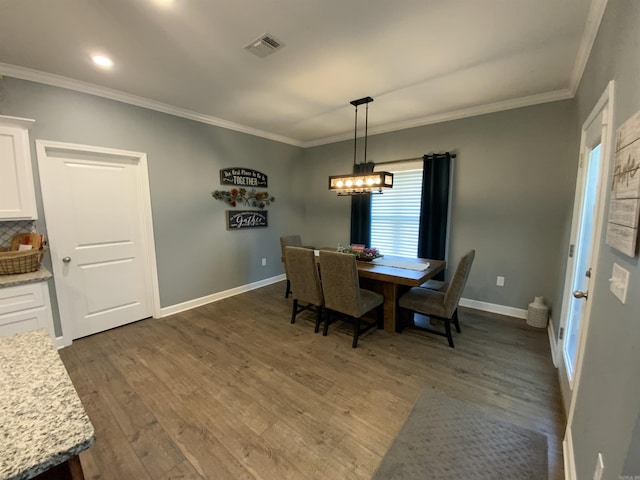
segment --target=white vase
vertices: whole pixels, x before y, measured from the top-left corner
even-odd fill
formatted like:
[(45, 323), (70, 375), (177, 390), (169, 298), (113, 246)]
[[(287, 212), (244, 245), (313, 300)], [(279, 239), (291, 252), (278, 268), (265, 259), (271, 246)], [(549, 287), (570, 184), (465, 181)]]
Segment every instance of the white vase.
[(533, 302), (528, 305), (527, 324), (538, 328), (544, 328), (547, 326), (548, 318), (548, 308), (544, 302), (544, 297), (540, 296), (535, 296)]

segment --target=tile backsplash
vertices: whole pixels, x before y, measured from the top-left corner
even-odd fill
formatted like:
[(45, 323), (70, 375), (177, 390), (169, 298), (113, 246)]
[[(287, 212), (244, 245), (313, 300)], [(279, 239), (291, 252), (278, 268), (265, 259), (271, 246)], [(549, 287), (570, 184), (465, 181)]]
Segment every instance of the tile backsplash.
[(35, 226), (35, 221), (31, 220), (25, 220), (23, 221), (0, 221), (0, 247), (8, 247), (14, 235), (21, 233), (32, 232), (36, 231)]

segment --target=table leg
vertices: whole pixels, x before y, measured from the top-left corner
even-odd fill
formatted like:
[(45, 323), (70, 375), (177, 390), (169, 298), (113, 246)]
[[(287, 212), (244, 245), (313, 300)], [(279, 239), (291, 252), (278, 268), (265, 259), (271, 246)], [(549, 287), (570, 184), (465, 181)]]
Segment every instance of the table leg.
[(368, 279), (361, 279), (360, 282), (361, 287), (374, 291), (383, 295), (384, 299), (383, 307), (384, 317), (384, 330), (391, 333), (395, 333), (399, 322), (399, 313), (397, 303), (400, 296), (411, 288), (410, 287), (389, 282), (385, 282)]
[(78, 454), (68, 460), (68, 464), (70, 475), (71, 480), (85, 480), (80, 460)]
[(397, 321), (397, 308), (396, 308), (398, 293), (398, 284), (384, 282), (383, 287), (384, 305), (383, 303), (384, 315), (384, 330), (391, 333), (395, 333)]

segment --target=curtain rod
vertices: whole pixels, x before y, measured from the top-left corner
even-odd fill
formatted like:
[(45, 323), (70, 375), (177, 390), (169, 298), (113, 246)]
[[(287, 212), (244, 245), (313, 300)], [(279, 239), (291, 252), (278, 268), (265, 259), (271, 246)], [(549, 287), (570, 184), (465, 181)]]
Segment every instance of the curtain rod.
[[(416, 158), (412, 158), (397, 160), (376, 163), (376, 165), (381, 165), (392, 164), (408, 162), (417, 161), (422, 161), (424, 157), (418, 157)], [(431, 157), (443, 157), (446, 155), (444, 154), (427, 154), (424, 156)], [(450, 158), (456, 158), (457, 154), (450, 154)]]

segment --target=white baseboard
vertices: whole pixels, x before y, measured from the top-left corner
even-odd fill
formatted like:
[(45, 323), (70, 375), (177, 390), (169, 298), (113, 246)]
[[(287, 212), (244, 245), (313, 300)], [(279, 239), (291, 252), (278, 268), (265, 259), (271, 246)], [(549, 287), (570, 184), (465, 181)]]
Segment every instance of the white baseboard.
[(227, 298), (256, 289), (279, 282), (286, 279), (286, 275), (282, 274), (277, 276), (269, 278), (256, 282), (231, 289), (209, 295), (171, 306), (161, 308), (159, 318), (165, 317), (191, 309)]
[(54, 339), (54, 345), (56, 349), (60, 349), (71, 345), (71, 341), (67, 341), (67, 339), (63, 336), (59, 336)]
[(462, 298), (459, 303), (460, 306), (472, 308), (479, 310), (513, 317), (517, 318), (526, 319), (528, 311), (527, 310), (495, 304), (469, 299)]
[(558, 364), (557, 359), (558, 355), (556, 338), (553, 323), (552, 318), (549, 318), (547, 329), (549, 337), (550, 346), (553, 364), (558, 369)]
[(563, 452), (564, 462), (565, 480), (576, 480), (575, 462), (572, 438), (571, 431), (568, 427), (565, 433), (565, 437), (563, 441)]

